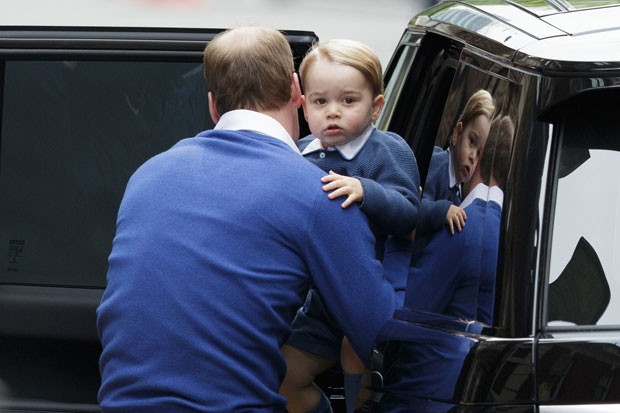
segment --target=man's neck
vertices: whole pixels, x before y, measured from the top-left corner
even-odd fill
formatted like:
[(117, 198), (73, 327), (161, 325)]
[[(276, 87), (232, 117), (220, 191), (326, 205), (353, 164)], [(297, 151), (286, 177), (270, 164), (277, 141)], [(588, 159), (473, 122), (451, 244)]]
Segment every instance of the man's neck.
[(296, 142), (299, 138), (299, 127), (297, 109), (293, 109), (293, 105), (288, 104), (281, 108), (274, 110), (264, 110), (257, 112), (262, 113), (273, 118), (281, 124), (292, 138)]

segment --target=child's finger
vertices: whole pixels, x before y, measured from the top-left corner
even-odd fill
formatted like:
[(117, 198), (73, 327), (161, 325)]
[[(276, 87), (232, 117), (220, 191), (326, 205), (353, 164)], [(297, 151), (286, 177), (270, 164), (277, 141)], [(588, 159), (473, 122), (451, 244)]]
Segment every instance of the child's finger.
[(341, 205), (342, 208), (346, 208), (355, 202), (355, 199), (353, 195), (349, 195)]
[(462, 227), (463, 223), (460, 216), (457, 216), (457, 219), (455, 221), (455, 228), (459, 233), (462, 229)]
[(335, 199), (341, 196), (345, 196), (349, 194), (346, 187), (341, 187), (329, 193), (328, 196), (329, 199)]
[(337, 181), (330, 182), (325, 185), (322, 187), (323, 191), (327, 192), (338, 189), (345, 186), (345, 182), (341, 180), (337, 180)]
[(322, 182), (329, 182), (342, 178), (342, 175), (336, 173), (330, 170), (328, 174), (329, 175), (324, 175), (321, 179)]

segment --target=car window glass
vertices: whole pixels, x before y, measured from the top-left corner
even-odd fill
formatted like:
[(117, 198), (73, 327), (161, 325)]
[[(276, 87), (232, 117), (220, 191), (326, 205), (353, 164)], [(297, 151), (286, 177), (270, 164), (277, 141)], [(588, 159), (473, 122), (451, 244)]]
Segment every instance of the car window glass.
[(199, 63), (84, 61), (5, 61), (4, 66), (0, 152), (0, 244), (5, 251), (4, 264), (0, 269), (0, 282), (7, 283), (102, 287), (105, 283), (108, 256), (115, 229), (116, 214), (127, 180), (137, 167), (150, 157), (170, 147), (181, 138), (191, 136), (212, 125), (208, 113), (204, 80)]
[(387, 83), (385, 84), (384, 93), (386, 99), (384, 107), (376, 123), (380, 128), (384, 125), (389, 124), (396, 105), (400, 97), (407, 74), (413, 62), (418, 49), (421, 37), (418, 37), (413, 45), (407, 45), (398, 50), (396, 56), (396, 63), (390, 67), (390, 71), (386, 73)]
[[(423, 191), (422, 209), (416, 230), (414, 249), (404, 304), (405, 308), (419, 312), (432, 313), (457, 320), (477, 321), (485, 325), (492, 325), (503, 199), (510, 159), (513, 138), (517, 120), (514, 115), (516, 103), (519, 96), (518, 90), (504, 77), (492, 75), (468, 62), (459, 67), (446, 101)], [(472, 168), (471, 181), (448, 190), (447, 173), (445, 183), (440, 177), (439, 163), (445, 163), (441, 170), (448, 171), (448, 159), (457, 151), (452, 144), (454, 136), (458, 136), (458, 141), (468, 142), (483, 139), (478, 147), (477, 160)], [(464, 233), (451, 235), (447, 228), (444, 214), (438, 215), (432, 211), (441, 209), (441, 203), (446, 203), (455, 207), (461, 203), (467, 215)], [(466, 113), (478, 113), (476, 108), (487, 103), (491, 104), (488, 114), (491, 118), (484, 121), (485, 126), (481, 129), (468, 121), (465, 127), (457, 121)], [(488, 93), (479, 93), (482, 88)]]
[(617, 121), (608, 109), (611, 102), (618, 102), (618, 92), (613, 92), (613, 96), (603, 99), (588, 95), (569, 103), (555, 118), (556, 137), (561, 140), (556, 182), (556, 194), (547, 297), (547, 319), (550, 326), (575, 325), (620, 325), (620, 262), (617, 254), (620, 249), (620, 143)]

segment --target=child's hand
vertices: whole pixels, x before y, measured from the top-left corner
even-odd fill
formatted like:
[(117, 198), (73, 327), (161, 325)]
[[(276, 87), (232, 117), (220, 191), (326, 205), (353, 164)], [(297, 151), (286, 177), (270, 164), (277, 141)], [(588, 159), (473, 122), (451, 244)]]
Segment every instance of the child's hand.
[(356, 178), (346, 176), (337, 174), (332, 171), (330, 171), (328, 175), (324, 176), (321, 180), (325, 184), (322, 189), (326, 192), (330, 192), (327, 197), (330, 199), (334, 199), (343, 196), (348, 196), (342, 204), (341, 203), (342, 208), (346, 208), (355, 202), (360, 202), (363, 198), (363, 188), (360, 181)]
[(450, 206), (446, 215), (445, 222), (449, 229), (451, 234), (454, 235), (454, 230), (455, 228), (460, 232), (465, 224), (467, 218), (466, 213), (462, 208), (455, 205), (450, 205)]

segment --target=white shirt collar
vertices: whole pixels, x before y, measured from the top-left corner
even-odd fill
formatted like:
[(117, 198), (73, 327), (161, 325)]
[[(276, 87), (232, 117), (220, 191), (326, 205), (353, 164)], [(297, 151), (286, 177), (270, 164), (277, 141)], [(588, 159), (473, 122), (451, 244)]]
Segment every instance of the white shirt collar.
[(496, 202), (500, 207), (501, 208), (503, 208), (503, 199), (504, 197), (502, 189), (501, 189), (497, 186), (491, 186), (489, 190), (489, 196), (488, 200)]
[(499, 187), (495, 186), (489, 187), (483, 183), (479, 183), (473, 188), (460, 205), (461, 208), (464, 208), (470, 205), (476, 199), (481, 199), (485, 201), (493, 201), (497, 203), (502, 209), (503, 205), (503, 191)]
[(332, 147), (324, 148), (318, 138), (316, 138), (308, 144), (301, 154), (305, 155), (316, 151), (325, 150), (338, 150), (344, 159), (349, 160), (353, 159), (363, 147), (376, 127), (371, 124), (361, 135), (343, 145), (339, 145)]
[(488, 199), (489, 187), (483, 183), (479, 183), (474, 187), (461, 203), (460, 206), (462, 209), (468, 206), (476, 199), (481, 199), (485, 201)]
[(220, 118), (214, 129), (229, 130), (243, 130), (252, 131), (278, 139), (286, 144), (297, 153), (300, 153), (294, 141), (283, 126), (273, 118), (267, 115), (258, 112), (242, 109), (225, 112)]

